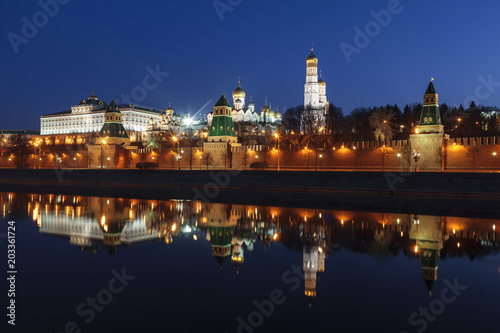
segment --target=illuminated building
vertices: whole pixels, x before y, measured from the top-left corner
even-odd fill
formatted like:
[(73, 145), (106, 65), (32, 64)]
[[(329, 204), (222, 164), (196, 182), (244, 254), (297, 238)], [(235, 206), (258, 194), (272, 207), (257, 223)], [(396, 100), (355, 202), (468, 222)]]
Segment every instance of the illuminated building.
[(324, 127), (325, 125), (325, 119), (329, 109), (329, 103), (326, 94), (326, 84), (318, 74), (318, 59), (314, 54), (314, 49), (311, 47), (311, 52), (306, 61), (307, 65), (306, 80), (304, 91), (304, 110), (301, 119), (301, 131), (312, 129), (310, 127), (316, 124), (317, 128)]
[[(105, 122), (105, 114), (108, 107), (107, 103), (100, 100), (93, 92), (92, 95), (78, 104), (71, 107), (71, 109), (51, 114), (40, 116), (41, 126), (40, 135), (46, 135), (66, 134), (75, 133), (94, 133), (99, 131)], [(118, 105), (118, 107), (123, 116), (123, 125), (125, 129), (140, 132), (146, 131), (151, 118), (158, 121), (162, 112), (160, 109), (150, 108), (130, 104)]]
[(213, 118), (210, 126), (210, 130), (207, 141), (203, 145), (205, 155), (209, 153), (213, 157), (215, 166), (227, 166), (228, 161), (232, 161), (231, 154), (231, 148), (241, 146), (238, 142), (238, 139), (235, 130), (233, 120), (231, 114), (232, 110), (229, 103), (223, 94), (213, 108)]
[(105, 168), (109, 169), (113, 168), (124, 167), (125, 161), (125, 150), (136, 148), (131, 146), (130, 145), (130, 139), (122, 123), (123, 116), (113, 99), (105, 114), (105, 122), (99, 132), (99, 137), (97, 140), (97, 144), (88, 146), (88, 152), (90, 156), (90, 168)]
[[(230, 113), (234, 123), (238, 123), (243, 122), (261, 126), (266, 125), (277, 125), (282, 123), (282, 115), (278, 111), (274, 112), (267, 104), (267, 99), (264, 107), (261, 110), (260, 115), (256, 112), (254, 104), (251, 99), (247, 107), (245, 104), (246, 100), (246, 92), (242, 89), (240, 81), (233, 93), (233, 105)], [(214, 114), (213, 112), (208, 114), (207, 119), (209, 127), (213, 120)]]
[(442, 125), (438, 100), (438, 96), (433, 83), (432, 78), (424, 95), (424, 101), (420, 119), (413, 134), (410, 135), (411, 147), (414, 149), (412, 154), (415, 161), (415, 169), (429, 169), (427, 170), (436, 169), (441, 170), (445, 164), (443, 152), (440, 159), (436, 158), (439, 149), (444, 149), (445, 142), (449, 139), (449, 135), (444, 134), (444, 126)]

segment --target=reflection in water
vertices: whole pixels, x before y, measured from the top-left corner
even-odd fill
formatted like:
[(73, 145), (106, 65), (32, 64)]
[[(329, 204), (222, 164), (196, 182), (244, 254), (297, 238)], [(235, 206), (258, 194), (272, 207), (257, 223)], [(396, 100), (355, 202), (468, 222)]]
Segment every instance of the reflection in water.
[(172, 200), (167, 201), (51, 195), (0, 193), (0, 201), (4, 218), (11, 212), (26, 212), (38, 226), (41, 233), (69, 238), (71, 244), (79, 247), (91, 256), (103, 248), (112, 256), (119, 247), (160, 240), (169, 245), (180, 237), (190, 238), (194, 241), (209, 241), (212, 246), (212, 255), (222, 269), (229, 257), (237, 271), (245, 261), (245, 252), (252, 252), (257, 241), (266, 247), (272, 242), (279, 242), (288, 248), (303, 252), (303, 267), (305, 278), (305, 296), (316, 297), (317, 275), (325, 271), (326, 258), (340, 249), (369, 254), (377, 258), (393, 257), (402, 251), (409, 258), (420, 257), (423, 277), (430, 294), (437, 277), (439, 259), (466, 255), (472, 260), (500, 252), (496, 232), (497, 220), (382, 213), (375, 213), (235, 205)]

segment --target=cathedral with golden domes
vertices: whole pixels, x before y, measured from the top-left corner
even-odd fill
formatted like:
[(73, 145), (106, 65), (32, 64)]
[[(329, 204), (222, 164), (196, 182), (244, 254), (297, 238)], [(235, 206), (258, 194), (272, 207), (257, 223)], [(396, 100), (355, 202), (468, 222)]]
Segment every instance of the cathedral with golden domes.
[[(250, 97), (250, 102), (246, 106), (246, 92), (242, 89), (240, 80), (238, 81), (238, 85), (233, 94), (233, 104), (231, 114), (234, 123), (248, 123), (256, 125), (269, 125), (274, 126), (282, 124), (282, 114), (277, 110), (276, 112), (271, 109), (271, 105), (269, 107), (266, 98), (265, 106), (260, 109), (260, 114), (256, 112), (255, 105)], [(209, 113), (207, 117), (208, 125), (210, 128), (213, 118), (213, 113)]]

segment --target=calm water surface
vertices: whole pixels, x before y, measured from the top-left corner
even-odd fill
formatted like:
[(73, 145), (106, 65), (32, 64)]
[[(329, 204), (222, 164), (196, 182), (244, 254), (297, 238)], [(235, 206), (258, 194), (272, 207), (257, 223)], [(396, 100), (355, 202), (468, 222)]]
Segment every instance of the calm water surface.
[[(2, 233), (7, 233), (7, 221), (16, 221), (17, 268), (16, 295), (17, 312), (15, 332), (30, 332), (326, 332), (498, 332), (500, 261), (497, 227), (500, 221), (449, 216), (426, 216), (410, 211), (405, 214), (379, 213), (236, 205), (173, 200), (143, 200), (38, 194), (0, 193), (2, 213)], [(0, 246), (7, 252), (5, 236)]]

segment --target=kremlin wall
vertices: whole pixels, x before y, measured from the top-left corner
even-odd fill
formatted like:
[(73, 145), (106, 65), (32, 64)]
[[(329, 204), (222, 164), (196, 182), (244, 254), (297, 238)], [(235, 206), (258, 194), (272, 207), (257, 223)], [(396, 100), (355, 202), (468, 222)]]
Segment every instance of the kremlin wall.
[[(329, 105), (326, 92), (326, 84), (318, 73), (318, 59), (311, 48), (311, 53), (307, 58), (306, 82), (304, 90), (304, 109), (301, 114), (300, 133), (283, 126), (281, 114), (272, 110), (267, 100), (259, 115), (252, 100), (246, 105), (246, 93), (239, 82), (233, 93), (232, 106), (223, 93), (206, 118), (195, 120), (186, 115), (179, 115), (169, 106), (164, 115), (162, 110), (131, 105), (117, 105), (114, 100), (108, 105), (93, 94), (68, 110), (41, 117), (41, 135), (31, 134), (0, 134), (0, 168), (67, 169), (123, 169), (148, 168), (177, 170), (248, 169), (319, 171), (345, 170), (350, 171), (393, 171), (408, 172), (432, 171), (499, 172), (500, 163), (497, 159), (500, 149), (499, 137), (453, 138), (446, 134), (441, 119), (437, 92), (431, 80), (424, 94), (421, 116), (408, 139), (358, 142), (332, 142), (332, 136), (325, 131)], [(309, 142), (298, 144), (307, 135)]]

